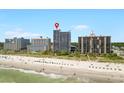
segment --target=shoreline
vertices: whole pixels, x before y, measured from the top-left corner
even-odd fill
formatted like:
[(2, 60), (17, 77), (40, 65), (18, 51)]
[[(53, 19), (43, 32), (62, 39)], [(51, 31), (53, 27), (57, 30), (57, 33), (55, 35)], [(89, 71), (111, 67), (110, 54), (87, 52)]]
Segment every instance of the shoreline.
[[(88, 82), (115, 82), (119, 83), (120, 82), (124, 82), (124, 76), (123, 65), (119, 64), (110, 64), (109, 62), (109, 67), (107, 63), (103, 63), (85, 62), (86, 63), (78, 62), (74, 62), (72, 61), (70, 62), (67, 60), (52, 59), (46, 58), (47, 59), (43, 58), (44, 59), (40, 58), (28, 57), (12, 56), (8, 56), (8, 60), (4, 54), (3, 61), (0, 57), (0, 63), (1, 65), (15, 68), (19, 69), (32, 70), (37, 72), (42, 73), (42, 72), (47, 74), (54, 73), (56, 75), (61, 75), (69, 77), (79, 78), (80, 80), (87, 79)], [(117, 66), (122, 71), (115, 70), (117, 71), (109, 70), (111, 71), (101, 69), (87, 68), (88, 65), (92, 66), (92, 64), (97, 66), (105, 65), (106, 67), (106, 64), (108, 68)], [(51, 62), (58, 62), (58, 64), (52, 64), (48, 63), (50, 61)], [(59, 64), (62, 60), (63, 65)], [(40, 61), (41, 59), (43, 62), (43, 63)], [(5, 56), (5, 60), (4, 58)], [(44, 62), (48, 62), (46, 63)]]
[(0, 64), (0, 69), (10, 70), (14, 70), (19, 71), (24, 73), (28, 73), (36, 75), (39, 75), (47, 77), (54, 79), (65, 78), (65, 76), (61, 75), (53, 74), (55, 73), (48, 74), (41, 72), (42, 73), (31, 70), (27, 70), (18, 68), (14, 68), (5, 66), (1, 66)]

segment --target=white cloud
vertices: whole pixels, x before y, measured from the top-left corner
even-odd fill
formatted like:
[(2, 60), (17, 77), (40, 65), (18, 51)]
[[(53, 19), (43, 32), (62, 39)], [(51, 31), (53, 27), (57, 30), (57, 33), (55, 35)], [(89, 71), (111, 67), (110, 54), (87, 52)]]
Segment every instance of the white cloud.
[(90, 29), (89, 28), (89, 26), (85, 25), (75, 25), (77, 26), (72, 26), (72, 31), (82, 31)]
[(0, 23), (0, 27), (5, 28), (11, 28), (9, 27), (13, 28), (11, 27), (16, 28), (18, 27), (17, 23), (16, 25), (10, 24), (4, 24)]
[(33, 33), (24, 31), (24, 30), (20, 28), (17, 28), (11, 31), (6, 31), (5, 34), (6, 39), (7, 38), (20, 37), (28, 38), (40, 36), (40, 34)]

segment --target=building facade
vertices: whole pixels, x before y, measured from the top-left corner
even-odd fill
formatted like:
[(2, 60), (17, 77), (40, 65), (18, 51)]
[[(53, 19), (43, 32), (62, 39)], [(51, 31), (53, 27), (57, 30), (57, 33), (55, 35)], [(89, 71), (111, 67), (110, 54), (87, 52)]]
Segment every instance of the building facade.
[(71, 46), (71, 32), (61, 32), (60, 28), (59, 30), (53, 30), (53, 34), (54, 32), (53, 37), (53, 50), (56, 51), (68, 51), (69, 53)]
[(111, 36), (94, 36), (90, 35), (92, 36), (78, 37), (79, 49), (79, 51), (82, 53), (100, 53), (98, 54), (105, 53), (111, 53)]
[(17, 51), (27, 49), (27, 45), (30, 44), (30, 40), (28, 39), (20, 38), (16, 38), (16, 37), (12, 39), (5, 39), (4, 48), (4, 49), (9, 50), (13, 50)]
[(42, 38), (35, 38), (31, 39), (31, 45), (28, 45), (28, 51), (46, 51), (51, 49), (51, 39), (49, 38), (44, 38), (40, 37)]

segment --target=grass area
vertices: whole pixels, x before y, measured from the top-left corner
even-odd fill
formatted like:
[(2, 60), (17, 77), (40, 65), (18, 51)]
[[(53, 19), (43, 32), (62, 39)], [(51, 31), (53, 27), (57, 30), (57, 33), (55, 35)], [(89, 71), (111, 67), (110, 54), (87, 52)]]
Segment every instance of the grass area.
[(0, 69), (0, 82), (3, 83), (70, 83), (74, 82), (72, 83), (76, 82), (80, 82), (74, 79), (70, 78), (69, 78), (65, 80), (64, 78), (55, 79), (48, 77), (40, 75), (28, 73), (21, 72), (17, 70), (12, 70), (4, 69)]
[(114, 42), (113, 41), (112, 46), (120, 47), (124, 47), (124, 42)]
[[(51, 55), (47, 54), (49, 55), (39, 54), (35, 53), (37, 54), (20, 54), (18, 55), (27, 56), (39, 57), (43, 57), (56, 58), (61, 59), (76, 60), (83, 61), (87, 61), (91, 60), (92, 61), (96, 61), (96, 60), (100, 62), (107, 62), (120, 63), (124, 63), (124, 58), (120, 57), (115, 54), (106, 54), (98, 55), (92, 54), (88, 54), (88, 56), (85, 54), (72, 54), (72, 53), (68, 55)], [(89, 55), (89, 59), (88, 57)]]

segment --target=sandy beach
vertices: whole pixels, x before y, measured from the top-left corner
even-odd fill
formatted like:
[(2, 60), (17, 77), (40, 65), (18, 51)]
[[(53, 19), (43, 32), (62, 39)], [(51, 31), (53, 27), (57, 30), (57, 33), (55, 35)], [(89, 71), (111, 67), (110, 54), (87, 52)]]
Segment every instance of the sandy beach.
[(124, 64), (110, 63), (91, 62), (85, 61), (67, 60), (63, 59), (47, 58), (38, 58), (32, 57), (18, 56), (4, 55), (0, 55), (0, 65), (4, 67), (7, 67), (5, 66), (12, 68), (20, 69), (31, 70), (35, 71), (39, 73), (44, 73), (48, 74), (53, 73), (59, 75), (65, 75), (65, 76), (77, 78), (81, 80), (81, 81), (85, 79), (87, 83), (88, 82), (120, 82), (124, 82)]

